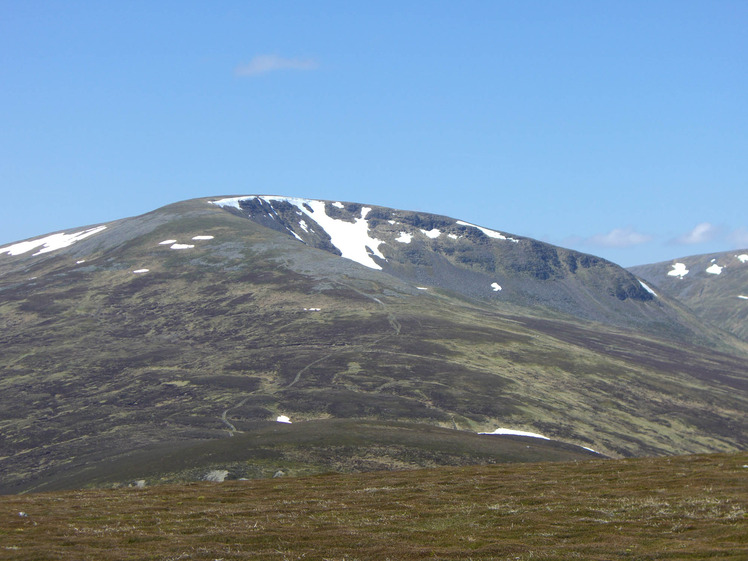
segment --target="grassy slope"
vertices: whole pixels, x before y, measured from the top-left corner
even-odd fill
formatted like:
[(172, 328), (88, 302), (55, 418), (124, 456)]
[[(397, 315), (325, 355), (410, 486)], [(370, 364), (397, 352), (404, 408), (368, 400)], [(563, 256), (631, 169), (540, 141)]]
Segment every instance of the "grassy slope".
[(316, 559), (357, 560), (471, 559), (476, 560), (578, 559), (609, 560), (720, 559), (738, 561), (748, 557), (748, 496), (745, 492), (748, 454), (693, 456), (553, 464), (455, 468), (410, 471), (164, 486), (142, 489), (80, 491), (0, 497), (0, 558), (11, 560), (121, 559), (268, 560)]
[(97, 464), (82, 466), (71, 463), (37, 485), (16, 488), (0, 485), (0, 494), (29, 490), (33, 492), (92, 487), (117, 487), (144, 480), (148, 485), (206, 480), (211, 472), (223, 472), (226, 480), (269, 478), (280, 472), (289, 477), (334, 472), (354, 473), (391, 469), (400, 470), (426, 467), (549, 461), (575, 461), (602, 457), (576, 446), (542, 439), (512, 436), (487, 436), (422, 424), (342, 419), (327, 419), (300, 423), (253, 422), (244, 424), (245, 433), (238, 433), (232, 438), (164, 443), (159, 446), (110, 458)]

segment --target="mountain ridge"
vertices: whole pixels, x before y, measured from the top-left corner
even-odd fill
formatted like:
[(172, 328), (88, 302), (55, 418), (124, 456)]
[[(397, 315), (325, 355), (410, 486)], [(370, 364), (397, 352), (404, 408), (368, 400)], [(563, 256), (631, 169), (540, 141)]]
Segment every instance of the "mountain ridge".
[[(377, 240), (394, 260), (363, 252), (372, 250), (362, 245), (353, 261), (372, 269), (380, 270), (412, 285), (425, 284), (422, 288), (445, 289), (462, 296), (529, 308), (543, 309), (543, 313), (571, 315), (585, 320), (646, 330), (656, 335), (675, 329), (675, 335), (710, 344), (724, 337), (713, 332), (705, 339), (703, 325), (693, 324), (676, 302), (670, 301), (664, 306), (659, 305), (662, 299), (647, 284), (618, 265), (604, 259), (513, 234), (505, 235), (497, 231), (445, 216), (356, 203), (264, 195), (208, 197), (178, 202), (139, 216), (85, 227), (72, 234), (58, 233), (0, 247), (0, 255), (14, 255), (14, 249), (19, 248), (38, 247), (41, 240), (51, 240), (52, 248), (44, 247), (31, 257), (63, 248), (75, 257), (117, 246), (125, 240), (119, 230), (123, 220), (127, 221), (127, 236), (132, 237), (152, 231), (166, 219), (165, 209), (174, 209), (188, 217), (205, 216), (204, 203), (227, 209), (262, 226), (281, 232), (309, 246), (342, 256), (323, 228), (319, 228), (328, 239), (321, 239), (300, 228), (298, 220), (287, 220), (290, 213), (295, 218), (304, 204), (314, 203), (325, 205), (321, 215), (340, 224), (366, 223), (370, 230), (380, 232), (384, 221), (390, 223), (384, 241)], [(60, 238), (75, 240), (69, 246), (53, 244)], [(474, 242), (461, 251), (458, 237)], [(0, 276), (11, 263), (3, 259), (0, 263)], [(194, 240), (187, 238), (176, 245), (194, 246)], [(369, 217), (368, 221), (354, 215), (365, 210)], [(454, 231), (440, 232), (437, 225), (446, 226)], [(251, 201), (243, 212), (239, 201)], [(252, 216), (252, 211), (260, 208), (260, 216)], [(409, 228), (417, 234), (402, 231), (402, 227)], [(406, 222), (394, 224), (393, 217)], [(314, 269), (305, 263), (307, 273)], [(272, 206), (280, 204), (280, 211)], [(411, 239), (402, 239), (406, 233)], [(507, 241), (497, 245), (496, 240)]]
[(631, 272), (657, 286), (667, 295), (687, 305), (695, 314), (713, 324), (730, 332), (744, 340), (748, 340), (748, 248), (729, 251), (693, 255), (645, 265), (641, 265), (628, 268)]

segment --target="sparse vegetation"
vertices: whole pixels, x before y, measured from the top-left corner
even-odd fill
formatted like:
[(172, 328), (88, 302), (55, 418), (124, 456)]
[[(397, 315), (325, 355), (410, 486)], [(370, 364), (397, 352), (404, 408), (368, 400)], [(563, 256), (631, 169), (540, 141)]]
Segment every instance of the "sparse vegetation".
[(152, 559), (234, 560), (249, 559), (286, 560), (372, 560), (461, 559), (484, 560), (659, 560), (714, 559), (741, 561), (748, 557), (748, 500), (745, 484), (748, 473), (748, 454), (693, 456), (438, 469), (178, 485), (112, 490), (91, 490), (0, 497), (0, 558), (11, 560), (129, 560)]

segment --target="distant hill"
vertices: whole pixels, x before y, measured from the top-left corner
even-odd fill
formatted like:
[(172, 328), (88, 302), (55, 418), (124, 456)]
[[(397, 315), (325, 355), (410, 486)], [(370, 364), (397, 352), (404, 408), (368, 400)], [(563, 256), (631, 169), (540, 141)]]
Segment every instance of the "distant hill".
[(678, 258), (674, 260), (628, 268), (631, 272), (660, 289), (663, 293), (684, 303), (700, 317), (721, 328), (731, 332), (744, 340), (748, 340), (748, 249)]
[[(201, 198), (174, 204), (137, 217), (78, 228), (0, 247), (0, 467), (3, 492), (110, 483), (122, 480), (199, 478), (212, 471), (261, 476), (282, 468), (298, 474), (335, 469), (343, 471), (481, 462), (528, 461), (500, 443), (523, 438), (534, 461), (597, 453), (613, 456), (735, 451), (747, 447), (746, 343), (704, 323), (686, 308), (619, 267), (602, 259), (442, 216), (343, 202), (267, 196)], [(529, 432), (549, 438), (475, 434), (500, 429), (516, 435)], [(316, 430), (328, 433), (328, 441), (309, 439)]]

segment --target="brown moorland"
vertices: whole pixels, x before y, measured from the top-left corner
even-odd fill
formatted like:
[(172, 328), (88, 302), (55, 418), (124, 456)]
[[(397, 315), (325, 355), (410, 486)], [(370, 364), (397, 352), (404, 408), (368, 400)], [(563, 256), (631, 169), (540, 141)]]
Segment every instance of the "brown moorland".
[(521, 464), (241, 481), (157, 486), (143, 489), (85, 490), (0, 497), (0, 559), (98, 559), (174, 559), (216, 560), (265, 559), (409, 560), (416, 559), (548, 559), (636, 560), (689, 559), (743, 560), (748, 558), (748, 486), (748, 453), (536, 464)]

